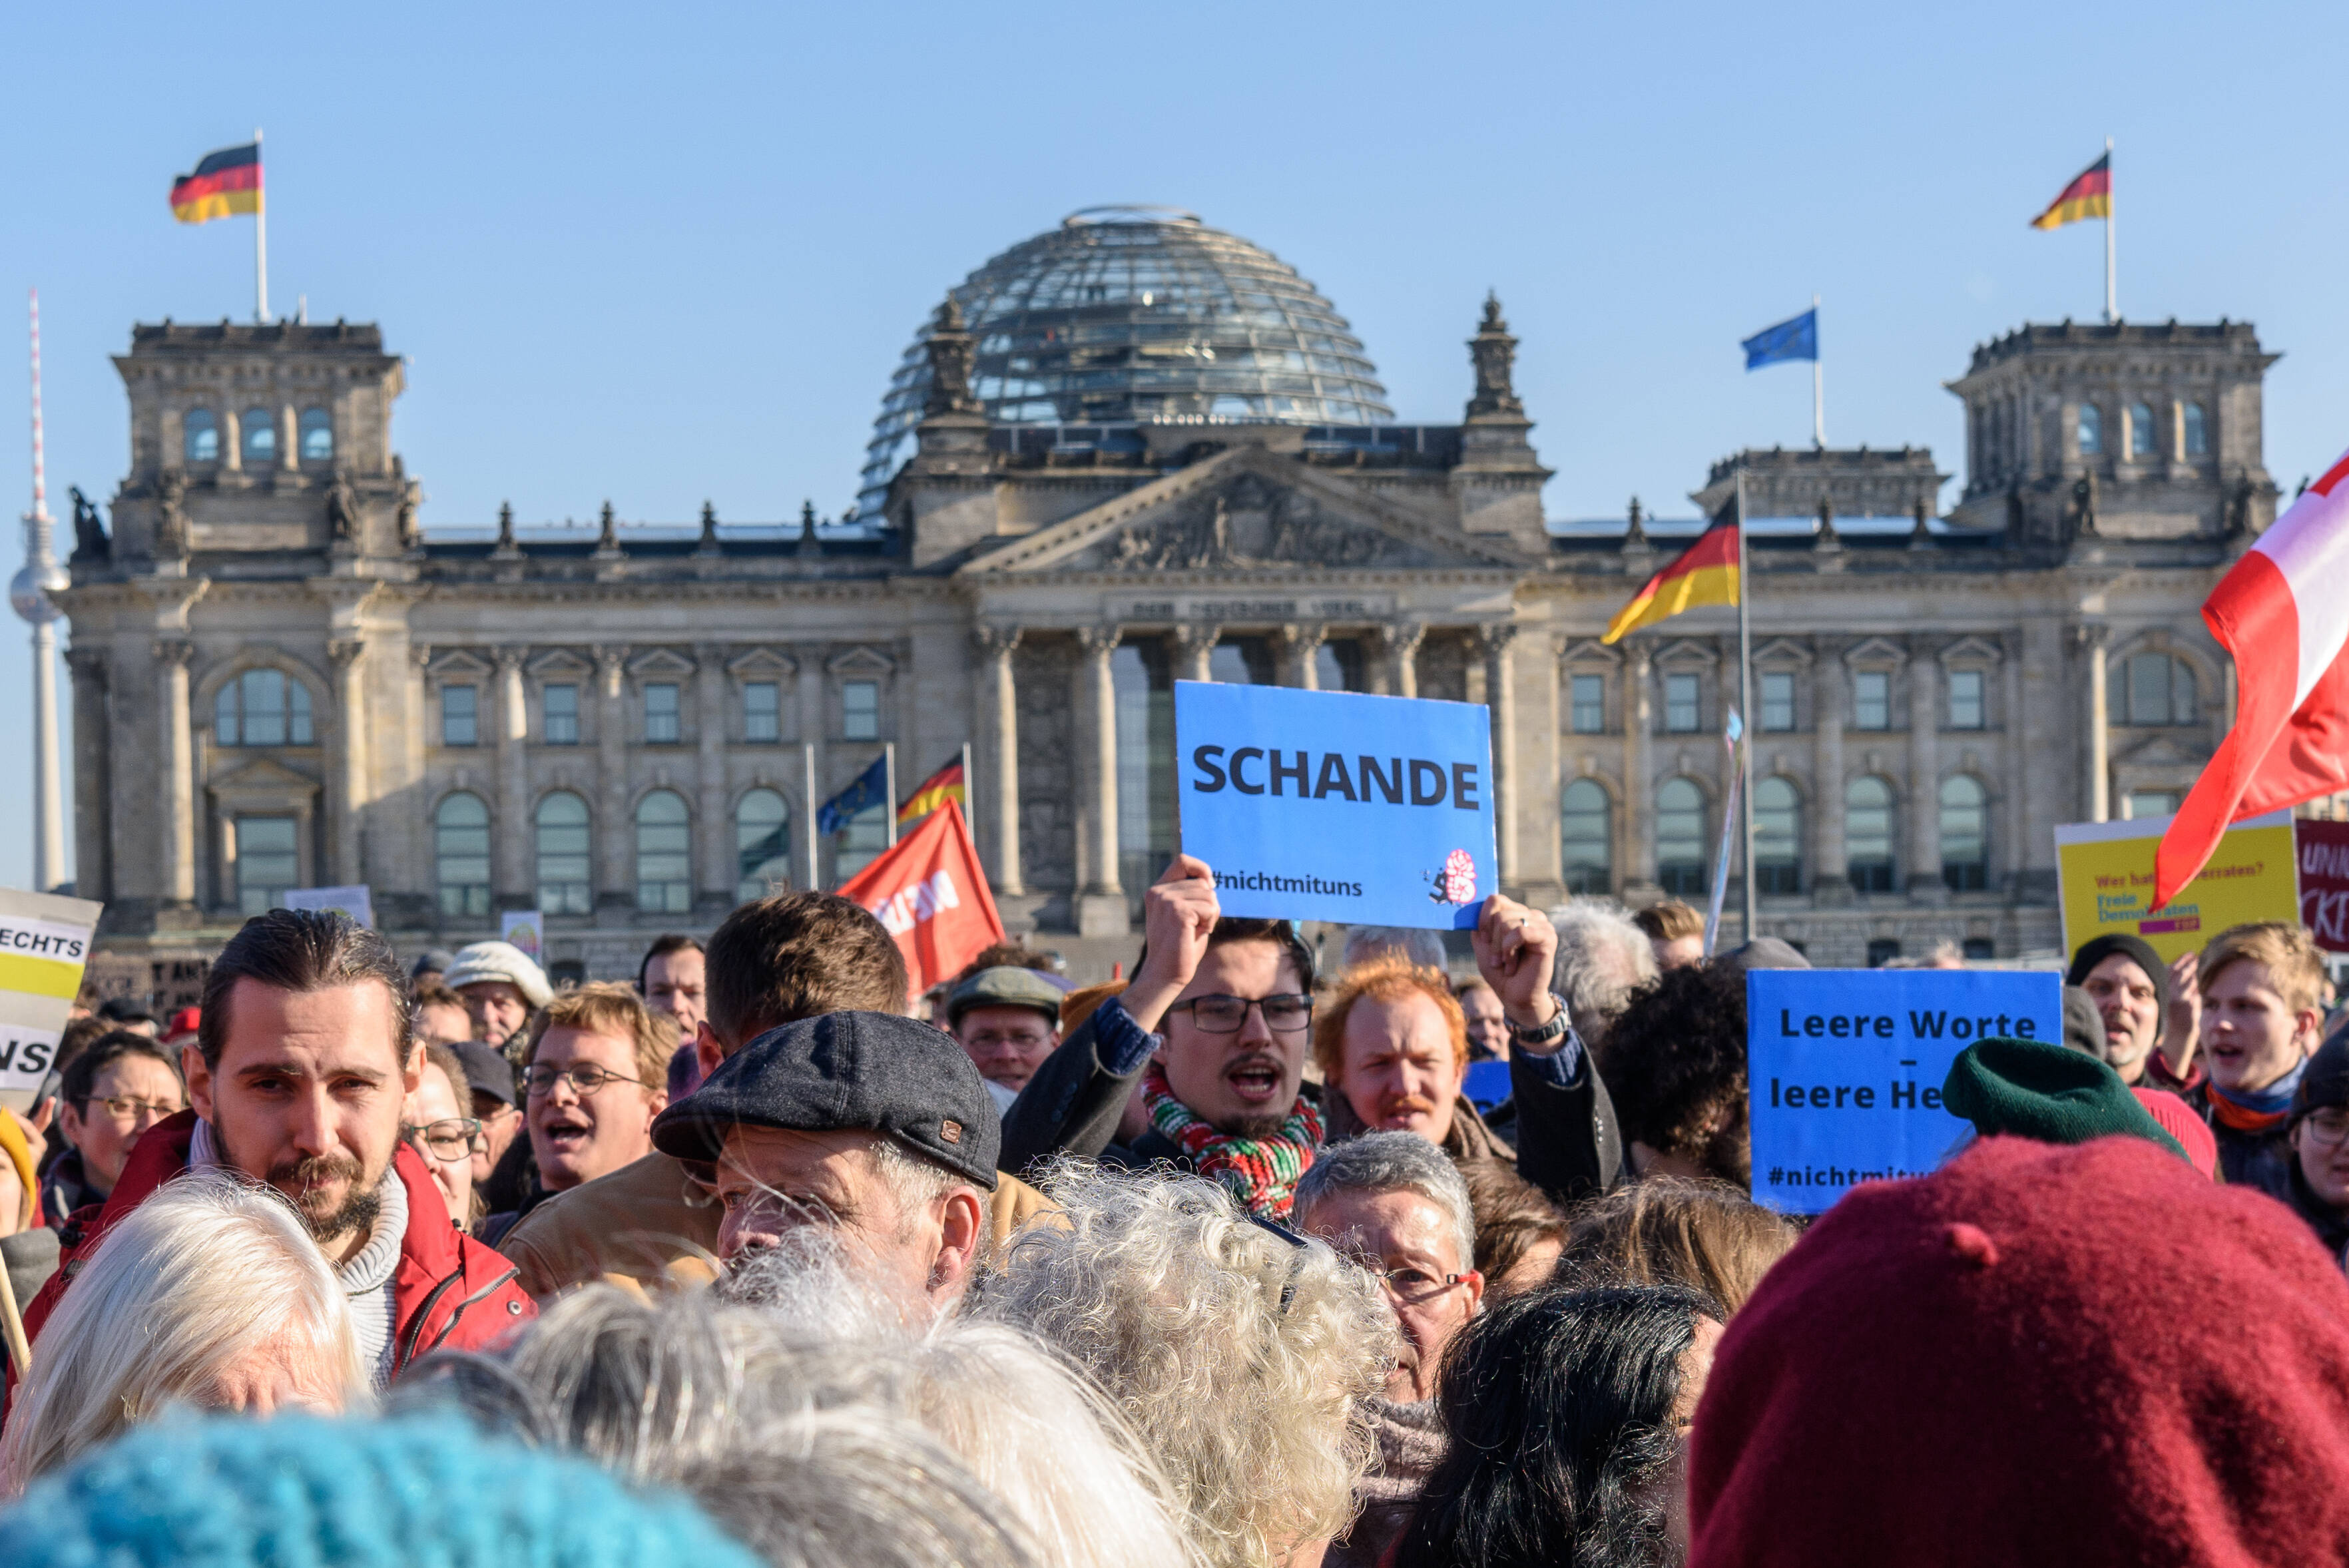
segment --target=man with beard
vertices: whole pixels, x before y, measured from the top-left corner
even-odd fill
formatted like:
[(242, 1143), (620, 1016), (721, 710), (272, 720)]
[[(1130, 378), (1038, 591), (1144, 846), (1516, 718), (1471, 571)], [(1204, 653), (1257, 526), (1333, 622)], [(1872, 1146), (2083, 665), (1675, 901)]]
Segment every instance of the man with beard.
[[(1194, 857), (1180, 854), (1144, 895), (1144, 947), (1126, 990), (1102, 1003), (1038, 1069), (1004, 1121), (1003, 1169), (1027, 1171), (1059, 1152), (1138, 1167), (1163, 1162), (1222, 1181), (1257, 1216), (1286, 1218), (1297, 1183), (1326, 1136), (1321, 1109), (1302, 1089), (1313, 1015), (1313, 957), (1289, 921), (1222, 916), (1210, 868)], [(1596, 1082), (1559, 1000), (1547, 990), (1556, 941), (1548, 922), (1537, 913), (1497, 895), (1486, 899), (1473, 937), (1480, 972), (1501, 997), (1514, 1037), (1512, 1088), (1544, 1103), (1540, 1115), (1561, 1124), (1562, 1135), (1539, 1139), (1556, 1165), (1537, 1181), (1569, 1192), (1610, 1183), (1611, 1116), (1595, 1109)], [(1136, 1085), (1148, 1126), (1126, 1143), (1112, 1142)]]
[(205, 980), (199, 1038), (182, 1053), (191, 1108), (158, 1124), (140, 1140), (105, 1205), (80, 1209), (61, 1228), (61, 1266), (26, 1313), (27, 1331), (36, 1336), (78, 1271), (78, 1261), (114, 1224), (169, 1180), (188, 1170), (226, 1166), (273, 1187), (294, 1205), (336, 1273), (349, 1301), (361, 1347), (378, 1387), (432, 1349), (483, 1346), (535, 1311), (503, 1256), (456, 1231), (428, 1168), (400, 1137), (404, 1100), (420, 1080), (404, 975), (384, 939), (337, 913), (276, 910), (247, 921), (214, 962)]

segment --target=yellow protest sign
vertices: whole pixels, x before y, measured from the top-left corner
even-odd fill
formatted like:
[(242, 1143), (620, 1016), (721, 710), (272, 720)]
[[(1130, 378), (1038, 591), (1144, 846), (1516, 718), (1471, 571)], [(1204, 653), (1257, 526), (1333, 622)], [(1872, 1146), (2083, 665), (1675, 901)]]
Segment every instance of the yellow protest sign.
[(2297, 868), (2292, 815), (2288, 810), (2242, 822), (2225, 833), (2203, 871), (2165, 908), (2151, 910), (2156, 851), (2170, 817), (2057, 827), (2055, 836), (2065, 953), (2100, 935), (2124, 934), (2141, 936), (2165, 961), (2200, 948), (2220, 931), (2248, 922), (2299, 920)]
[(57, 895), (0, 889), (0, 1108), (28, 1110), (52, 1061), (72, 1003), (77, 995), (102, 904)]

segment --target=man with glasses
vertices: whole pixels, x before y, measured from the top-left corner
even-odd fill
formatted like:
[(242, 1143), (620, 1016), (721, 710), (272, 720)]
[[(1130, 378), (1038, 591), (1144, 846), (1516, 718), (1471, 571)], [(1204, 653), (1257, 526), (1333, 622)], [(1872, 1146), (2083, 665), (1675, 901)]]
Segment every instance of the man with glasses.
[(54, 1229), (77, 1209), (105, 1200), (111, 1192), (140, 1137), (154, 1124), (185, 1109), (185, 1091), (171, 1051), (147, 1035), (118, 1029), (101, 1037), (69, 1061), (62, 1075), (57, 1125), (68, 1149), (54, 1162), (42, 1186), (41, 1209), (45, 1222)]
[(1474, 1266), (1474, 1214), (1466, 1181), (1442, 1148), (1412, 1131), (1371, 1131), (1328, 1148), (1299, 1183), (1293, 1216), (1299, 1232), (1320, 1238), (1377, 1277), (1403, 1336), (1404, 1348), (1388, 1379), (1384, 1396), (1363, 1401), (1378, 1447), (1372, 1468), (1358, 1485), (1356, 1522), (1324, 1558), (1326, 1568), (1378, 1563), (1405, 1522), (1443, 1447), (1442, 1424), (1433, 1401), (1438, 1369), (1453, 1339), (1481, 1310), (1485, 1281)]
[[(674, 1026), (655, 1014), (630, 985), (608, 981), (583, 985), (556, 995), (539, 1011), (524, 1058), (525, 1124), (538, 1168), (539, 1188), (512, 1216), (519, 1219), (544, 1197), (620, 1170), (651, 1153), (651, 1122), (667, 1106), (666, 1068), (676, 1047)], [(497, 1215), (484, 1232), (500, 1236), (512, 1220)]]
[[(1302, 1090), (1313, 1016), (1313, 956), (1288, 921), (1223, 917), (1209, 867), (1194, 857), (1179, 854), (1144, 896), (1144, 945), (1131, 985), (1075, 1029), (1033, 1077), (1005, 1120), (1004, 1166), (1019, 1172), (1060, 1151), (1139, 1166), (1162, 1161), (1222, 1181), (1260, 1216), (1288, 1214), (1295, 1188), (1325, 1138), (1320, 1110)], [(1499, 995), (1521, 1050), (1561, 1056), (1572, 1037), (1562, 1008), (1548, 989), (1555, 935), (1540, 914), (1496, 895), (1486, 900), (1475, 937), (1480, 969)], [(1136, 1086), (1148, 1128), (1123, 1144), (1112, 1141)]]
[(2289, 1191), (2274, 1194), (2286, 1199), (2307, 1220), (2335, 1261), (2349, 1268), (2349, 1025), (2336, 1030), (2311, 1057), (2299, 1085), (2287, 1141), (2293, 1157), (2289, 1165)]
[(443, 1195), (453, 1224), (467, 1231), (477, 1221), (474, 1158), (487, 1149), (481, 1120), (467, 1114), (459, 1094), (466, 1080), (465, 1064), (448, 1045), (427, 1041), (418, 1087), (406, 1097), (402, 1136), (423, 1159)]

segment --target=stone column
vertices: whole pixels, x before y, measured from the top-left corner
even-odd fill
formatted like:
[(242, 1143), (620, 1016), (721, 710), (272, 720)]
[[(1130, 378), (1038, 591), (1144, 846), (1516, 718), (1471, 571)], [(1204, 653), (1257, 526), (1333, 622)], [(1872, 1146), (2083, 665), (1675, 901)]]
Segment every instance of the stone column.
[(1019, 724), (1014, 655), (1023, 632), (1018, 626), (981, 624), (972, 633), (979, 655), (974, 765), (981, 780), (971, 780), (966, 791), (985, 803), (985, 821), (975, 823), (994, 891), (1000, 895), (1024, 894), (1019, 838)]
[(633, 831), (626, 761), (627, 715), (626, 710), (625, 647), (607, 645), (595, 648), (597, 707), (598, 779), (594, 863), (595, 868), (595, 903), (598, 908), (633, 909), (635, 899), (632, 869)]
[(1517, 771), (1516, 707), (1509, 648), (1519, 628), (1512, 622), (1482, 625), (1477, 634), (1486, 669), (1487, 704), (1491, 717), (1493, 769), (1491, 796), (1495, 811), (1498, 875), (1504, 886), (1516, 886), (1519, 881), (1516, 830)]
[(1417, 652), (1426, 632), (1425, 624), (1414, 621), (1390, 623), (1384, 629), (1383, 641), (1386, 657), (1389, 695), (1409, 697), (1416, 696), (1415, 660)]
[(74, 819), (77, 896), (103, 902), (114, 896), (112, 875), (112, 802), (110, 771), (109, 665), (104, 652), (95, 648), (71, 648), (66, 655), (72, 681), (74, 754)]
[(1657, 882), (1651, 766), (1651, 655), (1648, 645), (1644, 641), (1630, 644), (1624, 654), (1621, 700), (1623, 747), (1623, 836), (1626, 863), (1621, 867), (1620, 881), (1625, 887), (1654, 888)]
[(2101, 822), (2110, 820), (2109, 705), (2107, 648), (2109, 629), (2102, 624), (2084, 625), (2078, 633), (2088, 668), (2088, 809), (2091, 821)]
[(355, 638), (330, 640), (327, 652), (335, 671), (336, 713), (333, 734), (336, 755), (333, 758), (328, 799), (331, 864), (326, 880), (336, 885), (351, 885), (365, 882), (361, 825), (367, 790), (367, 717), (365, 689), (364, 641)]
[(1845, 830), (1844, 679), (1840, 644), (1824, 637), (1815, 644), (1813, 890), (1815, 901), (1825, 903), (1847, 902), (1850, 893)]
[(1077, 634), (1083, 652), (1079, 715), (1080, 779), (1088, 808), (1079, 813), (1083, 882), (1076, 903), (1076, 924), (1081, 935), (1120, 934), (1130, 930), (1130, 917), (1119, 879), (1117, 748), (1112, 657), (1123, 630), (1114, 624), (1079, 628)]
[(1276, 629), (1275, 638), (1278, 655), (1278, 677), (1281, 685), (1299, 689), (1319, 690), (1317, 655), (1328, 634), (1326, 624), (1286, 624)]
[(2019, 630), (2002, 636), (2001, 673), (2003, 700), (1998, 728), (2002, 755), (2002, 779), (2007, 798), (2000, 816), (2002, 841), (1998, 854), (2005, 873), (2005, 887), (2011, 895), (2020, 887), (2023, 874), (2027, 868), (2028, 817), (2027, 763), (2022, 712), (2023, 701), (2023, 674), (2024, 636)]
[(1212, 681), (1212, 653), (1220, 636), (1221, 627), (1215, 624), (1187, 624), (1176, 627), (1169, 634), (1169, 649), (1174, 678), (1199, 682)]
[(696, 645), (697, 689), (698, 808), (700, 826), (699, 882), (700, 902), (714, 911), (732, 908), (739, 882), (736, 849), (727, 810), (729, 782), (727, 775), (727, 676), (723, 645), (705, 644)]
[(500, 908), (531, 908), (535, 903), (532, 850), (534, 842), (526, 748), (528, 721), (523, 665), (527, 650), (516, 645), (496, 648), (494, 684), (488, 718), (495, 746), (494, 762), (497, 799), (492, 840), (492, 901)]
[(1908, 663), (1909, 806), (1908, 815), (1908, 887), (1912, 895), (1922, 893), (1937, 899), (1943, 891), (1939, 829), (1938, 734), (1940, 724), (1940, 690), (1936, 660), (1921, 638), (1911, 638)]
[(279, 467), (289, 471), (298, 469), (300, 463), (297, 409), (289, 403), (282, 407), (279, 418)]
[(234, 406), (234, 397), (226, 397), (220, 412), (219, 426), (221, 444), (218, 466), (222, 470), (237, 471), (242, 469), (242, 415)]
[(165, 904), (192, 905), (197, 896), (197, 820), (193, 784), (193, 761), (189, 673), (193, 649), (190, 640), (159, 638), (152, 649), (159, 681), (160, 829), (158, 839), (161, 853), (159, 895)]

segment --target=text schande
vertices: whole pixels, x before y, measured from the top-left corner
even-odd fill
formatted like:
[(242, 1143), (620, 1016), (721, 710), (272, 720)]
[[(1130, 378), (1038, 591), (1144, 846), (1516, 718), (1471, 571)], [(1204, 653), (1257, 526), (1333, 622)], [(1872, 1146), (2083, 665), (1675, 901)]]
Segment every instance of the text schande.
[(1350, 802), (1451, 808), (1473, 812), (1482, 810), (1480, 764), (1456, 761), (1446, 763), (1424, 758), (1358, 755), (1350, 765), (1343, 753), (1242, 747), (1233, 748), (1209, 744), (1195, 747), (1191, 761), (1197, 771), (1189, 787), (1198, 794), (1215, 794), (1228, 789), (1241, 794), (1283, 797), (1285, 785), (1294, 785), (1293, 798), (1320, 799), (1334, 796)]

